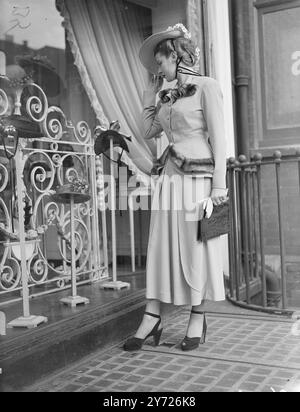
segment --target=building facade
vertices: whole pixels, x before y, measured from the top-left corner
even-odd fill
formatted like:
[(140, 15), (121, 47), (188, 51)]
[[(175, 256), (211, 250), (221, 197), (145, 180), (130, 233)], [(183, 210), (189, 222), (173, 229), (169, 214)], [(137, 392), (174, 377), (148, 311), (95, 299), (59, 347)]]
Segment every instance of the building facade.
[[(142, 93), (148, 79), (147, 74), (139, 64), (137, 54), (142, 41), (150, 34), (180, 22), (188, 27), (201, 47), (201, 73), (218, 78), (221, 84), (225, 99), (228, 157), (244, 155), (249, 159), (259, 151), (265, 159), (271, 158), (276, 150), (280, 150), (284, 156), (294, 155), (299, 148), (300, 116), (300, 71), (299, 30), (300, 0), (142, 0), (120, 1), (48, 0), (42, 3), (35, 0), (19, 1), (0, 0), (2, 13), (0, 23), (0, 48), (6, 55), (6, 66), (14, 66), (17, 55), (41, 55), (46, 57), (65, 85), (50, 102), (63, 110), (74, 123), (82, 119), (86, 120), (92, 129), (99, 122), (106, 127), (113, 120), (119, 120), (125, 133), (133, 135), (134, 140), (129, 157), (124, 159), (124, 164), (128, 169), (128, 176), (144, 177), (149, 175), (152, 161), (163, 150), (163, 144), (149, 146), (143, 141), (140, 120)], [(287, 262), (291, 267), (300, 264), (300, 216), (296, 209), (299, 202), (299, 185), (298, 164), (295, 160), (282, 166), (281, 184), (284, 201), (284, 233)], [(278, 219), (275, 169), (272, 165), (263, 169), (264, 244), (267, 260), (277, 271), (280, 266), (280, 243)], [(150, 211), (135, 212), (136, 249), (141, 261), (146, 257)], [(124, 258), (131, 256), (130, 240), (130, 214), (125, 210), (117, 215), (118, 239), (118, 255)], [(297, 275), (291, 274), (291, 289), (298, 283)], [(51, 250), (51, 255), (54, 261), (58, 250)], [(109, 168), (104, 158), (104, 167)]]
[[(274, 152), (279, 150), (285, 158), (291, 160), (281, 166), (281, 189), (282, 203), (284, 251), (286, 262), (289, 295), (295, 306), (299, 300), (300, 227), (299, 198), (299, 170), (300, 126), (300, 92), (299, 47), (300, 29), (299, 25), (300, 9), (300, 1), (261, 0), (255, 1), (249, 0), (245, 1), (231, 0), (232, 53), (234, 65), (234, 73), (237, 132), (236, 141), (238, 154), (244, 154), (249, 158), (259, 152), (267, 160), (274, 161)], [(262, 185), (264, 224), (264, 239), (267, 261), (276, 271), (280, 272), (280, 238), (278, 208), (278, 191), (276, 185), (276, 167), (274, 163), (262, 169), (263, 180)]]

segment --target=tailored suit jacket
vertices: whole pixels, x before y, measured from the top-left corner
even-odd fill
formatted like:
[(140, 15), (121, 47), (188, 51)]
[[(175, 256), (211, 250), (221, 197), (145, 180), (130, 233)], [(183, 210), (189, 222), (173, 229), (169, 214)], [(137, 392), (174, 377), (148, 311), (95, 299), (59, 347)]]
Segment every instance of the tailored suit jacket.
[(223, 101), (223, 97), (221, 89), (218, 82), (212, 78), (206, 77), (188, 76), (187, 83), (197, 85), (197, 91), (193, 96), (181, 98), (173, 102), (172, 99), (167, 103), (162, 103), (160, 100), (156, 106), (156, 96), (154, 92), (145, 90), (143, 98), (143, 119), (145, 131), (144, 139), (149, 139), (156, 138), (164, 131), (171, 145), (177, 153), (191, 160), (204, 159), (212, 159), (214, 166), (203, 170), (203, 176), (208, 176), (212, 177), (212, 187), (221, 188), (226, 189), (226, 171), (227, 167)]

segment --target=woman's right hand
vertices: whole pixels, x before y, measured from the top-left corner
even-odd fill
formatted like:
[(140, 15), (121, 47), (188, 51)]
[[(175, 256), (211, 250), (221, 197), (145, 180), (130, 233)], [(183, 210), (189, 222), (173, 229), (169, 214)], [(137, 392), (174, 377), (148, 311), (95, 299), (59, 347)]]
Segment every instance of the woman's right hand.
[(149, 90), (156, 94), (159, 93), (159, 92), (162, 88), (164, 80), (163, 77), (154, 75), (151, 78), (148, 86), (148, 90)]

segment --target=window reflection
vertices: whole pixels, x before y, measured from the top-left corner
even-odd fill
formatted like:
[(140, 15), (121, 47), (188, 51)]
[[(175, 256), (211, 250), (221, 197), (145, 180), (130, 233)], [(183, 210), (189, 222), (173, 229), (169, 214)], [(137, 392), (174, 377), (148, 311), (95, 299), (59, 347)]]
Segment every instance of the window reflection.
[(72, 53), (66, 42), (65, 30), (62, 24), (63, 19), (57, 9), (55, 0), (0, 0), (0, 50), (4, 52), (6, 57), (6, 74), (13, 82), (21, 82), (28, 76), (43, 89), (48, 99), (50, 106), (56, 106), (61, 108), (69, 119), (76, 123), (83, 119), (91, 123), (92, 128), (95, 122), (95, 117), (92, 111), (76, 67)]

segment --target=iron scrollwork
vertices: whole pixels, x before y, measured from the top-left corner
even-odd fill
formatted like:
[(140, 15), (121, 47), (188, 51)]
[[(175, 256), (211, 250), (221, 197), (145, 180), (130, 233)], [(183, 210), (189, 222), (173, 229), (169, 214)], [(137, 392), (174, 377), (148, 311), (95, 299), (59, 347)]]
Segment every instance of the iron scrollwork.
[[(78, 282), (89, 283), (107, 276), (107, 271), (100, 259), (100, 242), (98, 229), (97, 198), (95, 159), (94, 157), (92, 133), (87, 123), (82, 121), (75, 126), (67, 120), (65, 115), (59, 107), (49, 107), (46, 95), (41, 87), (31, 82), (10, 93), (0, 85), (0, 133), (12, 133), (12, 129), (8, 129), (2, 121), (12, 115), (21, 116), (39, 127), (40, 133), (39, 137), (26, 135), (26, 139), (21, 139), (19, 145), (22, 155), (22, 164), (18, 165), (22, 178), (22, 198), (25, 214), (24, 224), (26, 239), (24, 246), (20, 241), (17, 217), (17, 194), (14, 186), (16, 169), (15, 158), (0, 163), (0, 302), (10, 302), (15, 292), (21, 290), (21, 281), (20, 248), (25, 248), (30, 292), (33, 295), (50, 292), (67, 286), (70, 279), (70, 207), (66, 204), (59, 204), (53, 201), (53, 195), (59, 186), (74, 183), (74, 179), (78, 179), (93, 187), (91, 200), (87, 203), (76, 205), (75, 216), (75, 240), (77, 275)], [(0, 143), (0, 154), (5, 160), (4, 147)]]

